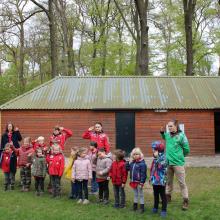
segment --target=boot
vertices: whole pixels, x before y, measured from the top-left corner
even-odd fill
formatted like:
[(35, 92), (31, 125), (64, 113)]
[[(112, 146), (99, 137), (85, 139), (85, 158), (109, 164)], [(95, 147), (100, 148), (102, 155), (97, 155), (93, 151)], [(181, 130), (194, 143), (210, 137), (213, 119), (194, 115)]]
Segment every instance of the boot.
[(145, 209), (144, 208), (144, 204), (140, 204), (140, 212), (141, 214), (144, 213)]
[(26, 191), (25, 190), (25, 186), (22, 186), (21, 191), (22, 192)]
[(133, 206), (133, 211), (137, 211), (138, 204), (136, 203), (134, 203)]
[(184, 211), (188, 210), (189, 201), (188, 198), (183, 200), (182, 210)]
[(14, 185), (11, 185), (11, 190), (14, 190)]
[(7, 191), (8, 189), (8, 185), (6, 184), (4, 188), (4, 191)]
[(170, 194), (166, 194), (166, 198), (168, 204), (169, 203), (171, 202), (171, 195)]

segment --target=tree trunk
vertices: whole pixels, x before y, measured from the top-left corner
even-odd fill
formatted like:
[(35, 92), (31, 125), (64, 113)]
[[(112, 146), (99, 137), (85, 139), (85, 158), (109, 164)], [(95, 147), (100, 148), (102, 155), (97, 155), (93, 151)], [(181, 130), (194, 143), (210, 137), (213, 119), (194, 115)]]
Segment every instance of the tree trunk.
[(140, 26), (140, 55), (138, 58), (138, 63), (139, 69), (138, 73), (141, 75), (149, 75), (148, 66), (149, 62), (148, 47), (148, 30), (149, 28), (147, 24), (147, 14), (148, 4), (148, 0), (135, 0), (135, 3), (139, 18)]
[(191, 76), (194, 75), (193, 70), (193, 64), (194, 54), (193, 47), (192, 28), (192, 22), (194, 14), (196, 4), (196, 0), (183, 0), (184, 12), (184, 22), (185, 30), (186, 48), (186, 56), (187, 60), (186, 73), (187, 76)]
[(219, 65), (218, 72), (218, 76), (220, 76), (220, 55), (219, 57)]
[(24, 74), (24, 27), (22, 22), (20, 25), (20, 46), (19, 61), (19, 81), (21, 93), (23, 91), (25, 87)]
[(58, 73), (58, 64), (57, 66), (58, 58), (57, 50), (56, 35), (56, 27), (54, 11), (54, 5), (53, 1), (56, 1), (54, 0), (48, 0), (48, 5), (49, 21), (50, 39), (50, 43), (51, 49), (50, 53), (51, 63), (51, 78), (54, 78)]

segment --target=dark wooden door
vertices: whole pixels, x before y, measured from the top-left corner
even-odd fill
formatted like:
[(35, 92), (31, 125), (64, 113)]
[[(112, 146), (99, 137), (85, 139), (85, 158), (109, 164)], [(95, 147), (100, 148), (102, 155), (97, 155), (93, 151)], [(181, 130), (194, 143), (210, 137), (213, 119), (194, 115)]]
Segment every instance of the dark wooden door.
[(215, 151), (216, 153), (220, 153), (220, 112), (216, 112), (215, 115)]
[(128, 155), (135, 146), (135, 112), (116, 112), (116, 148), (125, 150), (127, 155)]

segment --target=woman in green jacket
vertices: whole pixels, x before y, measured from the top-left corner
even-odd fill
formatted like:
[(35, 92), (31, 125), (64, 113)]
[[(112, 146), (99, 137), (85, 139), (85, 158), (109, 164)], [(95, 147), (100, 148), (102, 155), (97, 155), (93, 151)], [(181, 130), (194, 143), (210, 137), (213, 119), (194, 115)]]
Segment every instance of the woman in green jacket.
[(171, 202), (171, 194), (173, 190), (173, 183), (174, 173), (178, 181), (181, 191), (183, 199), (183, 204), (182, 208), (183, 210), (187, 210), (189, 201), (188, 190), (185, 180), (185, 157), (190, 151), (189, 144), (187, 138), (183, 132), (179, 129), (178, 121), (176, 120), (170, 120), (172, 121), (168, 122), (168, 126), (169, 132), (165, 132), (165, 128), (163, 127), (162, 127), (160, 132), (163, 139), (165, 140), (166, 144), (166, 157), (168, 165), (167, 176), (167, 184), (166, 188), (167, 202)]

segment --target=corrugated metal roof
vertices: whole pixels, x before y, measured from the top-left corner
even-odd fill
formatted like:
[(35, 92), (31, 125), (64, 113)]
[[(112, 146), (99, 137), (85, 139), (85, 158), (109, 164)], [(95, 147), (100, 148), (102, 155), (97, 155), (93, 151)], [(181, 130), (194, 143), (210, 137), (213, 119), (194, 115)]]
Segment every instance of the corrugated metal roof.
[(220, 108), (220, 77), (113, 77), (109, 76), (107, 77), (58, 77), (22, 95), (0, 106), (1, 110), (20, 109), (103, 109), (209, 109)]

